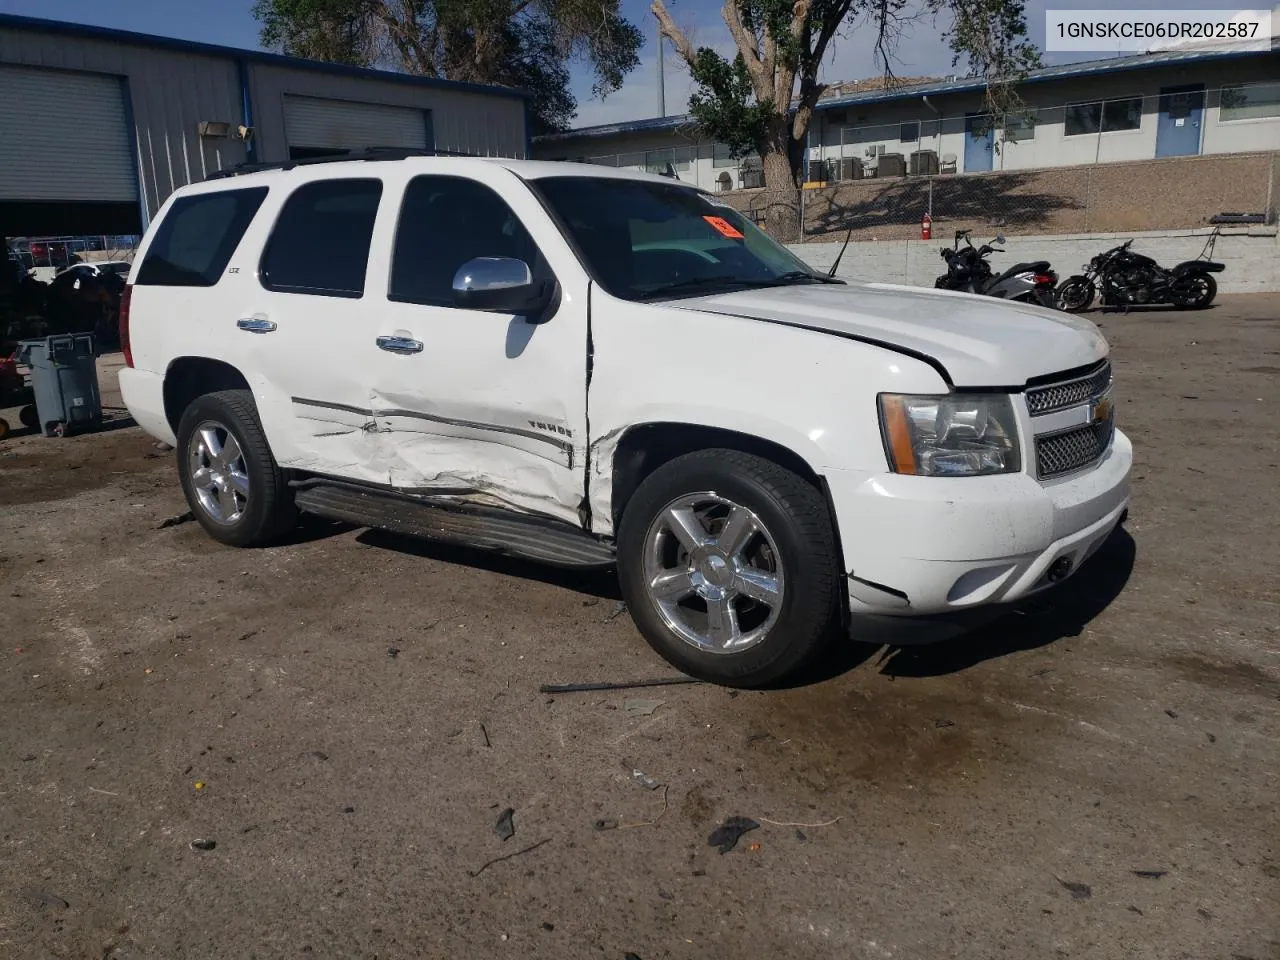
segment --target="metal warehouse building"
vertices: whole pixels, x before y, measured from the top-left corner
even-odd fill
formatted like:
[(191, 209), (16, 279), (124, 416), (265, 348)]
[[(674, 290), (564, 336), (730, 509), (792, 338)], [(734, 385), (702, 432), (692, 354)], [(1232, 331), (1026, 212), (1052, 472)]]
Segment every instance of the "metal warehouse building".
[(0, 234), (13, 235), (140, 233), (173, 189), (239, 163), (296, 159), (368, 147), (406, 147), (498, 156), (527, 156), (526, 100), (522, 91), (423, 78), (60, 22), (0, 15), (0, 218)]

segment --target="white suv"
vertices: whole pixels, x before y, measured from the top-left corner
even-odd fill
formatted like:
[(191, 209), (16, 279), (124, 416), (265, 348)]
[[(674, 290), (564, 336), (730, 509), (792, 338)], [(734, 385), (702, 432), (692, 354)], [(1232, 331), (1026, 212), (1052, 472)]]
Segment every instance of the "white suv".
[(165, 205), (141, 246), (122, 312), (125, 403), (144, 430), (176, 446), (181, 484), (200, 524), (222, 543), (255, 546), (282, 534), (301, 511), (568, 566), (617, 566), (622, 590), (639, 630), (665, 659), (694, 676), (739, 687), (771, 684), (799, 668), (828, 636), (920, 620), (958, 622), (973, 609), (1016, 600), (1068, 576), (1105, 540), (1126, 512), (1132, 445), (1113, 425), (1107, 342), (1086, 319), (961, 293), (844, 283), (817, 274), (716, 197), (669, 179), (581, 164), (371, 154), (363, 160), (283, 165), (183, 187)]

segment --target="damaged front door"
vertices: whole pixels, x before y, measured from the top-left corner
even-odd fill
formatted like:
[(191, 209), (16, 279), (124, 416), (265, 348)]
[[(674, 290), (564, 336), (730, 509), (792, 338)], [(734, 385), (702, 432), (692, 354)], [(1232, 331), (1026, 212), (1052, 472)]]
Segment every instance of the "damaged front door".
[(561, 241), (555, 229), (522, 182), (508, 171), (476, 164), (474, 177), (426, 175), (409, 179), (390, 245), (391, 267), (387, 293), (372, 351), (373, 392), (371, 398), (381, 462), (388, 470), (388, 483), (407, 492), (455, 496), (461, 500), (582, 522), (586, 442), (586, 299), (561, 289), (552, 306), (532, 317), (458, 307), (453, 288), (458, 269), (475, 258), (503, 258), (524, 263), (535, 280), (556, 285), (556, 266), (546, 257), (547, 241)]

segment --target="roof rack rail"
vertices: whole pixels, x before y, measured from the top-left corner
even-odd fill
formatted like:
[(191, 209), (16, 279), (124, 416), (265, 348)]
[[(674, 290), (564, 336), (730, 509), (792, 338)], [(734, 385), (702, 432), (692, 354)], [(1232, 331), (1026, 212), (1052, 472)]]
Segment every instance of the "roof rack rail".
[(206, 176), (206, 181), (271, 170), (288, 170), (298, 166), (351, 161), (388, 161), (401, 160), (411, 157), (449, 156), (466, 157), (479, 157), (483, 155), (468, 152), (431, 148), (375, 147), (366, 149), (307, 158), (265, 162), (244, 162)]

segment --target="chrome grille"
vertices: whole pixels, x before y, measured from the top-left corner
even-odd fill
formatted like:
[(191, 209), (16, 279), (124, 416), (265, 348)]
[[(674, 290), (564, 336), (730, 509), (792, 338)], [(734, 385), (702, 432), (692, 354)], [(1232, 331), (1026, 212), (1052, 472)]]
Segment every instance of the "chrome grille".
[(1035, 417), (1085, 403), (1104, 394), (1111, 385), (1112, 371), (1109, 361), (1104, 361), (1098, 369), (1082, 377), (1045, 386), (1032, 388), (1025, 391), (1030, 416)]
[(1086, 426), (1036, 438), (1037, 478), (1046, 479), (1066, 474), (1086, 467), (1100, 459), (1110, 445), (1114, 430), (1114, 418), (1109, 410), (1105, 418)]

